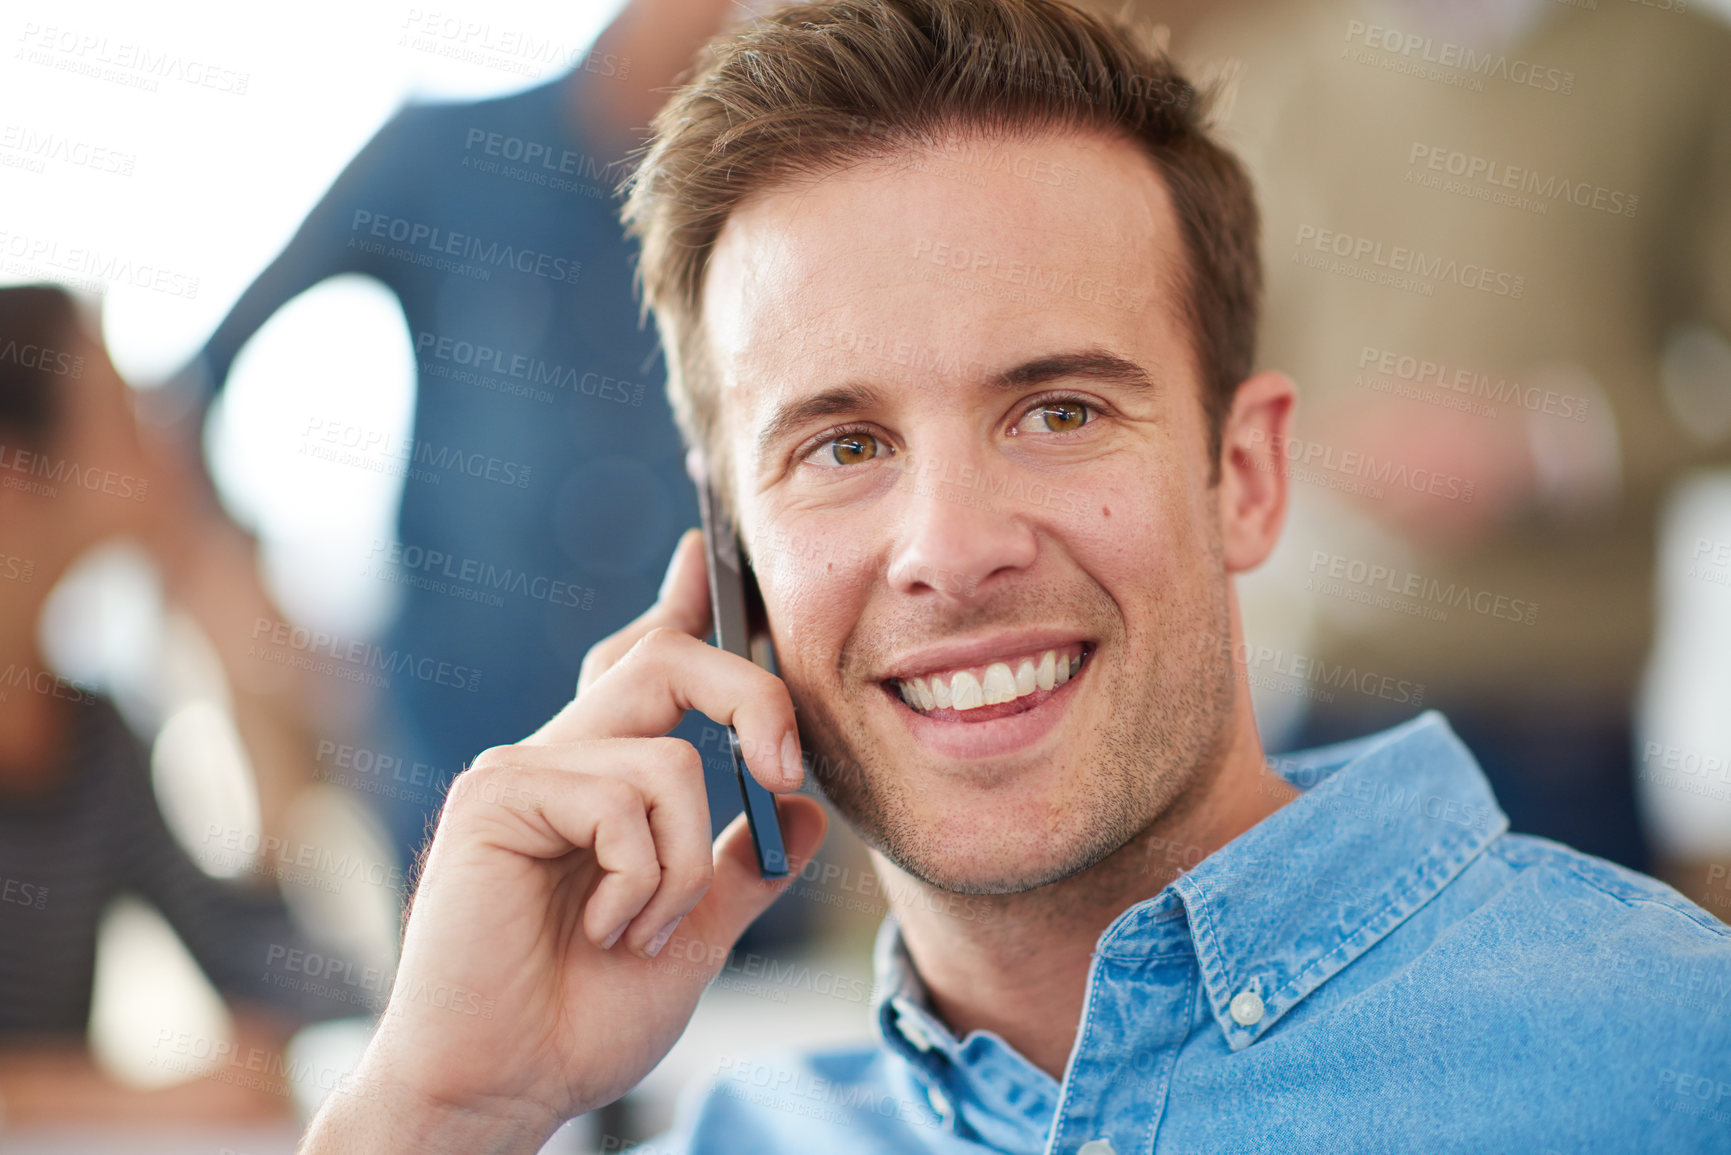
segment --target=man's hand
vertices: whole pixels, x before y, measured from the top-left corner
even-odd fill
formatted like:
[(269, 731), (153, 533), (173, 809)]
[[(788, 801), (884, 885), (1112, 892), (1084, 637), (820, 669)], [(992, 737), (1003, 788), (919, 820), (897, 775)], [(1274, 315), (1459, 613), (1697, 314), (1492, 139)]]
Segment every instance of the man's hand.
[(608, 1103), (633, 1087), (673, 1046), (736, 938), (774, 899), (821, 844), (827, 821), (820, 804), (802, 796), (778, 802), (792, 874), (773, 883), (760, 879), (743, 816), (711, 843), (701, 755), (688, 743), (665, 736), (691, 707), (737, 728), (751, 774), (770, 791), (792, 792), (802, 780), (792, 703), (783, 682), (748, 661), (705, 644), (710, 610), (700, 540), (694, 531), (681, 540), (657, 605), (588, 655), (576, 699), (522, 744), (486, 751), (452, 784), (411, 910), (393, 995), (349, 1095), (340, 1088), (313, 1122), (303, 1152), (420, 1151), (534, 1151), (563, 1120)]

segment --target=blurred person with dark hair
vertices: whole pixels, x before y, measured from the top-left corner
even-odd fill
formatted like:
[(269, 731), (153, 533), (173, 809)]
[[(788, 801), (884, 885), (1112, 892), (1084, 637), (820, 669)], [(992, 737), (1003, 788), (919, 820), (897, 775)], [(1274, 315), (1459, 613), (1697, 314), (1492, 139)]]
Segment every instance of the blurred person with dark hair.
[[(175, 839), (157, 806), (147, 753), (108, 698), (55, 672), (39, 649), (37, 629), (43, 606), (62, 575), (92, 546), (126, 536), (152, 549), (171, 592), (188, 592), (178, 579), (204, 567), (190, 558), (188, 532), (151, 483), (162, 477), (134, 419), (128, 391), (70, 295), (55, 286), (0, 288), (0, 1107), (8, 1124), (47, 1120), (262, 1118), (289, 1114), (286, 1088), (208, 1078), (153, 1092), (123, 1086), (101, 1071), (87, 1049), (100, 914), (111, 900), (130, 892), (159, 909), (235, 1013), (238, 1054), (274, 1052), (296, 1023), (356, 1013), (356, 1008), (271, 982), (265, 972), (269, 951), (313, 946), (292, 919), (276, 887), (218, 881), (200, 868)], [(219, 584), (209, 572), (192, 580)]]
[[(418, 378), (411, 444), (434, 455), (458, 452), (517, 464), (512, 484), (457, 469), (443, 471), (438, 484), (405, 483), (398, 526), (404, 568), (403, 601), (384, 646), (480, 672), (473, 691), (406, 676), (391, 680), (383, 744), (406, 764), (425, 763), (437, 778), (410, 798), (367, 797), (381, 808), (404, 860), (413, 860), (436, 806), (424, 802), (482, 748), (523, 737), (569, 696), (586, 649), (628, 620), (654, 594), (661, 564), (682, 530), (696, 522), (696, 506), (664, 395), (656, 339), (641, 323), (632, 284), (631, 250), (616, 215), (620, 162), (638, 142), (669, 86), (724, 19), (746, 11), (736, 0), (632, 0), (564, 76), (511, 95), (477, 102), (410, 105), (393, 117), (349, 164), (278, 257), (240, 297), (183, 380), (220, 391), (241, 348), (288, 300), (330, 277), (356, 273), (378, 279), (400, 300), (413, 339)], [(447, 584), (503, 595), (503, 601), (448, 596)], [(737, 806), (729, 776), (721, 777), (717, 807)]]

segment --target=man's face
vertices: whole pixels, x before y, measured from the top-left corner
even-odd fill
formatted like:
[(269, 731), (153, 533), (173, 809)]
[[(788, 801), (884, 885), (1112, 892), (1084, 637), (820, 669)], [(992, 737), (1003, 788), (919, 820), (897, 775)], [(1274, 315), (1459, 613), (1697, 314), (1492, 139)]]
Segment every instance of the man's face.
[(721, 435), (729, 439), (737, 514), (768, 608), (774, 643), (818, 782), (867, 841), (915, 876), (953, 892), (1006, 893), (1034, 888), (1086, 869), (1122, 846), (1216, 764), (1232, 710), (1228, 596), (1199, 376), (1178, 294), (1184, 250), (1157, 170), (1130, 145), (1090, 136), (1042, 136), (990, 148), (971, 142), (766, 192), (734, 213), (717, 243), (706, 279), (704, 320), (721, 394)]

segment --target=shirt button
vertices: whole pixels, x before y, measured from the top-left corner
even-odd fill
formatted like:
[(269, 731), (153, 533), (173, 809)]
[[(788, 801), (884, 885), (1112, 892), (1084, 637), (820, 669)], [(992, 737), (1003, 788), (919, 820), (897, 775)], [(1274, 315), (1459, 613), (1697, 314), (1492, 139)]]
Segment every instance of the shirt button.
[(1265, 1009), (1263, 1001), (1254, 991), (1245, 991), (1234, 997), (1229, 1006), (1231, 1017), (1242, 1026), (1253, 1026), (1263, 1018)]
[(906, 1011), (898, 1013), (896, 1020), (897, 1029), (911, 1045), (921, 1052), (929, 1051), (933, 1047), (933, 1042), (918, 1021)]
[(1091, 1140), (1082, 1144), (1078, 1149), (1077, 1155), (1115, 1155), (1115, 1150), (1108, 1139), (1101, 1138)]

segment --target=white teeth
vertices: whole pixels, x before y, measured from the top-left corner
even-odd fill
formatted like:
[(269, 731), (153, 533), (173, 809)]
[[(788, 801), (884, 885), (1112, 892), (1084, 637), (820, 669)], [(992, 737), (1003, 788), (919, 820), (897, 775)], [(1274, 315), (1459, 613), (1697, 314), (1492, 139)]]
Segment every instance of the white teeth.
[(898, 688), (904, 701), (916, 711), (930, 712), (935, 709), (953, 709), (961, 711), (1011, 702), (1037, 691), (1049, 691), (1067, 683), (1080, 669), (1082, 656), (1059, 657), (1057, 650), (1047, 650), (1038, 659), (1024, 658), (1013, 668), (1008, 662), (993, 662), (978, 674), (971, 670), (959, 671), (947, 678), (937, 675), (898, 680)]
[(993, 705), (1015, 700), (1017, 696), (1015, 677), (1006, 663), (991, 663), (986, 669), (983, 680), (984, 704)]
[(970, 672), (962, 671), (953, 675), (951, 685), (952, 709), (965, 710), (975, 708), (985, 704), (984, 694), (980, 684)]

